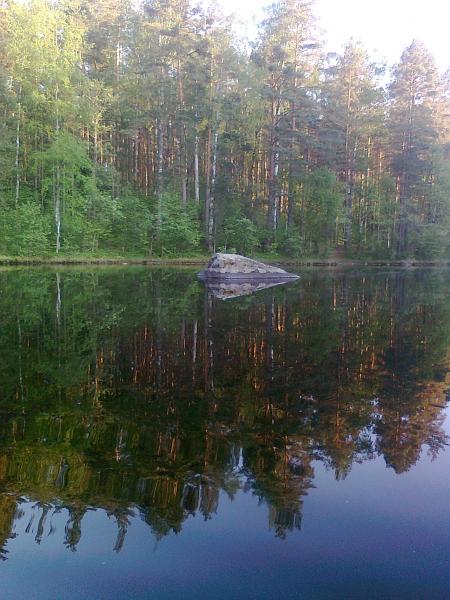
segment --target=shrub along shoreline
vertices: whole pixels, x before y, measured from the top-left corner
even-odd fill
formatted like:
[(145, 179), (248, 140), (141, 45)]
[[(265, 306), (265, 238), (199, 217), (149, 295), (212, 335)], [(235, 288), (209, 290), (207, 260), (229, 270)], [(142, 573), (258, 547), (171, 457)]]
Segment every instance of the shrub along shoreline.
[[(0, 266), (74, 266), (78, 265), (105, 266), (119, 266), (136, 265), (159, 266), (202, 266), (209, 261), (210, 256), (176, 257), (150, 257), (104, 256), (64, 255), (62, 256), (33, 257), (23, 256), (0, 256)], [(450, 260), (420, 261), (412, 259), (398, 260), (383, 260), (332, 258), (320, 258), (316, 257), (300, 258), (292, 258), (274, 255), (267, 256), (261, 255), (255, 255), (251, 257), (269, 264), (291, 265), (303, 268), (330, 268), (375, 267), (404, 268), (450, 268)]]

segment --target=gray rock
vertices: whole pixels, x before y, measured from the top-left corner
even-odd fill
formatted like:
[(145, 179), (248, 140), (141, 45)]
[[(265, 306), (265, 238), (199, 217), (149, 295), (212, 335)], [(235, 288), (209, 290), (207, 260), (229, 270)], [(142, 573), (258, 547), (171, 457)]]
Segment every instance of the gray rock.
[(299, 276), (295, 274), (287, 272), (283, 269), (260, 262), (240, 255), (234, 254), (217, 253), (213, 256), (205, 270), (198, 274), (199, 279), (206, 280), (240, 280), (249, 281), (253, 280), (264, 281), (276, 281), (281, 283), (287, 280), (297, 279)]

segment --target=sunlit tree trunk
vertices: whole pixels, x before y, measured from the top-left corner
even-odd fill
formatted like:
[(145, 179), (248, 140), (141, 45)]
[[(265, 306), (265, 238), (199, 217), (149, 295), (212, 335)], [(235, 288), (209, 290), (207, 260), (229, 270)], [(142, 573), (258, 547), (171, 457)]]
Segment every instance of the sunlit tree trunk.
[(19, 99), (17, 107), (17, 115), (16, 138), (16, 146), (15, 165), (16, 175), (15, 198), (15, 202), (16, 208), (19, 200), (20, 188), (20, 173), (19, 169), (20, 147), (20, 133), (22, 113), (21, 97), (22, 93), (22, 89), (20, 87), (19, 92)]
[(198, 205), (200, 202), (200, 193), (199, 170), (199, 137), (197, 133), (194, 140), (194, 179), (195, 199), (195, 203)]
[(217, 163), (218, 141), (218, 132), (215, 132), (214, 137), (212, 155), (211, 176), (211, 180), (208, 213), (208, 225), (207, 229), (208, 235), (208, 248), (209, 252), (213, 252), (215, 249), (215, 234), (214, 230), (215, 224), (215, 189), (216, 181)]
[(156, 185), (157, 205), (157, 221), (158, 233), (162, 224), (162, 206), (163, 184), (164, 162), (164, 149), (163, 132), (162, 121), (159, 116), (156, 121), (157, 152), (157, 181)]

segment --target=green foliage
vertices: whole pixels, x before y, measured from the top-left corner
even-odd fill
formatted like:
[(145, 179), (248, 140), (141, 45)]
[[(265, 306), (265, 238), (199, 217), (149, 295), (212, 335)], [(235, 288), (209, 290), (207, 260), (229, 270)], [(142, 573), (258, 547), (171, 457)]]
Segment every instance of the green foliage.
[(192, 204), (188, 205), (184, 211), (180, 210), (179, 198), (166, 192), (161, 200), (161, 205), (159, 209), (158, 204), (158, 200), (155, 199), (151, 219), (150, 252), (160, 256), (170, 256), (195, 254), (200, 248), (200, 237), (199, 226), (196, 209)]
[(301, 229), (304, 245), (304, 252), (312, 256), (325, 256), (329, 251), (332, 245), (337, 221), (340, 216), (343, 203), (341, 188), (334, 173), (326, 168), (319, 168), (305, 178), (303, 189), (301, 193)]
[(139, 196), (132, 193), (130, 189), (125, 189), (123, 194), (115, 200), (113, 209), (109, 214), (110, 219), (109, 228), (103, 235), (102, 240), (102, 245), (106, 248), (113, 248), (125, 253), (129, 252), (140, 254), (144, 254), (148, 253), (150, 246), (150, 235), (152, 219), (147, 200)]
[(228, 252), (232, 249), (242, 254), (251, 254), (256, 250), (259, 241), (258, 238), (257, 227), (251, 220), (239, 214), (226, 218), (223, 224), (223, 231), (224, 239), (223, 250)]
[(0, 241), (2, 253), (17, 256), (29, 256), (44, 255), (50, 251), (50, 223), (37, 204), (32, 202), (28, 202), (13, 209), (5, 209), (2, 213), (2, 218), (0, 222)]
[(437, 223), (430, 223), (422, 226), (417, 237), (415, 256), (421, 260), (430, 260), (437, 259), (448, 256), (450, 237), (448, 229)]
[[(395, 240), (396, 196), (396, 181), (393, 177), (384, 176), (377, 183), (365, 187), (361, 186), (357, 192), (356, 198), (359, 206), (365, 211), (363, 219), (355, 219), (352, 224), (353, 229), (352, 244), (349, 254), (354, 258), (385, 259), (392, 259), (395, 255), (395, 249), (394, 244)], [(364, 195), (367, 200), (367, 207), (364, 202)]]
[(278, 236), (277, 241), (277, 249), (281, 254), (298, 258), (304, 254), (304, 242), (299, 232), (290, 230)]

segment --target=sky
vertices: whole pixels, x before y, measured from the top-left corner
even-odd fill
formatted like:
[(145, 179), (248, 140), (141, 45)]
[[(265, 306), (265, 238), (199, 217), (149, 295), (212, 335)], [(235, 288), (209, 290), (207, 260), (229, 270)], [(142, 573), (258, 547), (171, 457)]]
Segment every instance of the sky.
[[(443, 71), (450, 67), (450, 2), (446, 0), (315, 0), (315, 12), (326, 41), (325, 48), (329, 51), (339, 51), (350, 38), (362, 42), (372, 56), (391, 65), (397, 63), (403, 50), (409, 45), (414, 38), (421, 40), (433, 54), (439, 68)], [(266, 0), (220, 0), (226, 12), (233, 12), (249, 23), (253, 23), (248, 29), (250, 36), (254, 36), (256, 29), (255, 23), (261, 18)]]

